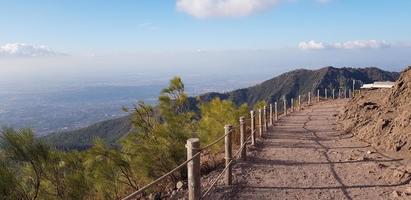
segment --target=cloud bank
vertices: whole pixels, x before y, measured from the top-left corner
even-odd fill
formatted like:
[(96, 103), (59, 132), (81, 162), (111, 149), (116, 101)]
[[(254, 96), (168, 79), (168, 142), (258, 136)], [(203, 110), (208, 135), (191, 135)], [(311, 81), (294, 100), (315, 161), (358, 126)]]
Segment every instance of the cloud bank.
[(328, 44), (330, 43), (317, 42), (313, 40), (310, 41), (306, 42), (304, 41), (299, 43), (298, 47), (303, 50), (315, 50), (336, 49), (374, 49), (387, 48), (391, 46), (392, 45), (384, 40), (360, 40), (341, 42), (334, 43)]
[(266, 10), (271, 8), (280, 0), (177, 0), (176, 5), (178, 11), (184, 12), (197, 18), (227, 17), (238, 17), (247, 16), (259, 11)]
[(22, 43), (9, 43), (2, 46), (0, 46), (0, 57), (43, 57), (60, 56), (65, 55), (65, 54), (53, 51), (46, 46), (42, 45), (34, 45)]

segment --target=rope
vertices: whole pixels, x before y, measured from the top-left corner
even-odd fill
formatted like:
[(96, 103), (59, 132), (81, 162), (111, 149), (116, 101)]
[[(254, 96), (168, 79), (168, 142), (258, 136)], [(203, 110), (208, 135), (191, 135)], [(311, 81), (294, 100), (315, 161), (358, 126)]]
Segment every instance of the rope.
[(234, 131), (233, 130), (232, 128), (230, 131), (222, 136), (211, 143), (207, 145), (204, 147), (200, 148), (201, 151), (205, 150), (209, 148), (223, 139), (230, 133)]
[[(204, 193), (200, 199), (204, 199), (214, 187), (216, 184), (220, 179), (225, 172), (235, 159), (231, 159), (227, 166), (226, 166), (223, 170), (214, 180), (211, 185)], [(241, 152), (246, 146), (247, 145), (242, 145), (242, 146), (236, 153), (233, 157), (238, 157)], [(247, 144), (251, 138), (251, 134), (247, 139), (244, 144)]]
[[(237, 157), (243, 149), (244, 147), (245, 149), (246, 145), (243, 145), (236, 153), (234, 156), (235, 157)], [(248, 140), (245, 140), (244, 144), (247, 144), (247, 141), (248, 143), (251, 138), (251, 134), (247, 139)]]
[(145, 190), (157, 183), (165, 178), (183, 167), (189, 162), (193, 160), (195, 158), (201, 154), (201, 151), (200, 151), (197, 153), (189, 159), (184, 162), (169, 172), (165, 174), (159, 178), (153, 181), (149, 184), (141, 188), (137, 191), (122, 199), (125, 200), (130, 200), (132, 199), (141, 193)]
[(215, 185), (221, 177), (231, 164), (234, 160), (235, 159), (232, 159), (219, 175), (217, 177), (213, 182), (209, 188), (207, 190), (202, 196), (200, 199), (204, 199), (209, 193), (211, 190)]
[[(231, 129), (230, 131), (214, 141), (207, 145), (199, 149), (202, 151), (207, 149), (219, 142), (223, 139), (230, 133), (233, 132), (234, 129)], [(246, 128), (250, 129), (251, 128), (247, 126), (244, 128)], [(252, 132), (254, 133), (257, 131), (255, 130)]]

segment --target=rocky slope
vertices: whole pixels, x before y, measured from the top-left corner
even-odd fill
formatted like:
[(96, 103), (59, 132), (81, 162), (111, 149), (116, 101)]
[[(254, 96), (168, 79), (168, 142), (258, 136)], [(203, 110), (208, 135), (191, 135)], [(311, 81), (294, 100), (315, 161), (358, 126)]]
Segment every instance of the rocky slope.
[(384, 89), (364, 91), (360, 95), (349, 101), (344, 110), (340, 115), (340, 120), (344, 129), (351, 132), (361, 139), (381, 149), (411, 153), (411, 67), (408, 68), (402, 72), (393, 89)]

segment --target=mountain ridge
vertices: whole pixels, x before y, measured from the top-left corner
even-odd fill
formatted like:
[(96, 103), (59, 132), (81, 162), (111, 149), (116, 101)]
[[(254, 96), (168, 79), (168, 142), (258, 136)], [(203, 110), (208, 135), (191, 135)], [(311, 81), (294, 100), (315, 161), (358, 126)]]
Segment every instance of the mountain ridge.
[[(399, 76), (399, 72), (390, 72), (379, 69), (375, 67), (361, 68), (337, 68), (329, 66), (315, 70), (303, 69), (298, 69), (281, 74), (254, 86), (247, 87), (224, 93), (212, 92), (189, 98), (190, 108), (198, 113), (198, 104), (202, 102), (207, 102), (215, 98), (219, 98), (223, 100), (231, 100), (237, 105), (247, 103), (250, 107), (261, 100), (271, 103), (279, 100), (285, 94), (288, 99), (292, 97), (296, 97), (301, 94), (304, 98), (309, 91), (316, 95), (316, 89), (320, 89), (329, 88), (352, 88), (352, 80), (354, 79), (361, 83), (365, 83), (377, 81), (395, 81)], [(45, 136), (43, 139), (59, 149), (77, 149), (81, 150), (91, 147), (93, 140), (98, 137), (110, 144), (115, 144), (117, 140), (124, 136), (133, 128), (127, 116), (125, 117), (103, 121), (84, 128), (72, 131), (56, 133)]]
[(271, 103), (279, 100), (285, 94), (287, 98), (296, 97), (299, 95), (305, 95), (309, 92), (316, 94), (316, 89), (347, 87), (352, 88), (352, 80), (354, 79), (363, 83), (366, 82), (371, 82), (384, 80), (393, 81), (399, 77), (399, 73), (384, 71), (375, 67), (361, 68), (337, 68), (329, 66), (317, 70), (299, 69), (284, 73), (280, 75), (253, 86), (236, 90), (226, 93), (216, 93), (218, 92), (207, 93), (199, 96), (200, 101), (208, 101), (218, 96), (221, 99), (229, 99), (238, 105), (244, 103), (251, 105), (255, 104), (258, 100), (264, 100)]

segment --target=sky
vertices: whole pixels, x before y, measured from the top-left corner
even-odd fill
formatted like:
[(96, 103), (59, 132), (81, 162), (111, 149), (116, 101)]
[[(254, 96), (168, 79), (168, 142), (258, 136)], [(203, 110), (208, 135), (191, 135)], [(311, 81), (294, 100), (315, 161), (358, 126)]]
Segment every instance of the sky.
[(233, 71), (254, 72), (260, 70), (282, 72), (297, 68), (316, 68), (324, 66), (351, 66), (355, 67), (376, 66), (389, 70), (398, 71), (411, 64), (411, 11), (411, 1), (407, 0), (166, 0), (38, 0), (0, 0), (0, 85), (5, 80), (60, 80), (62, 76), (67, 79), (75, 77), (89, 77), (99, 74), (103, 77), (111, 76), (117, 73), (166, 72), (177, 74), (184, 73), (229, 73)]

